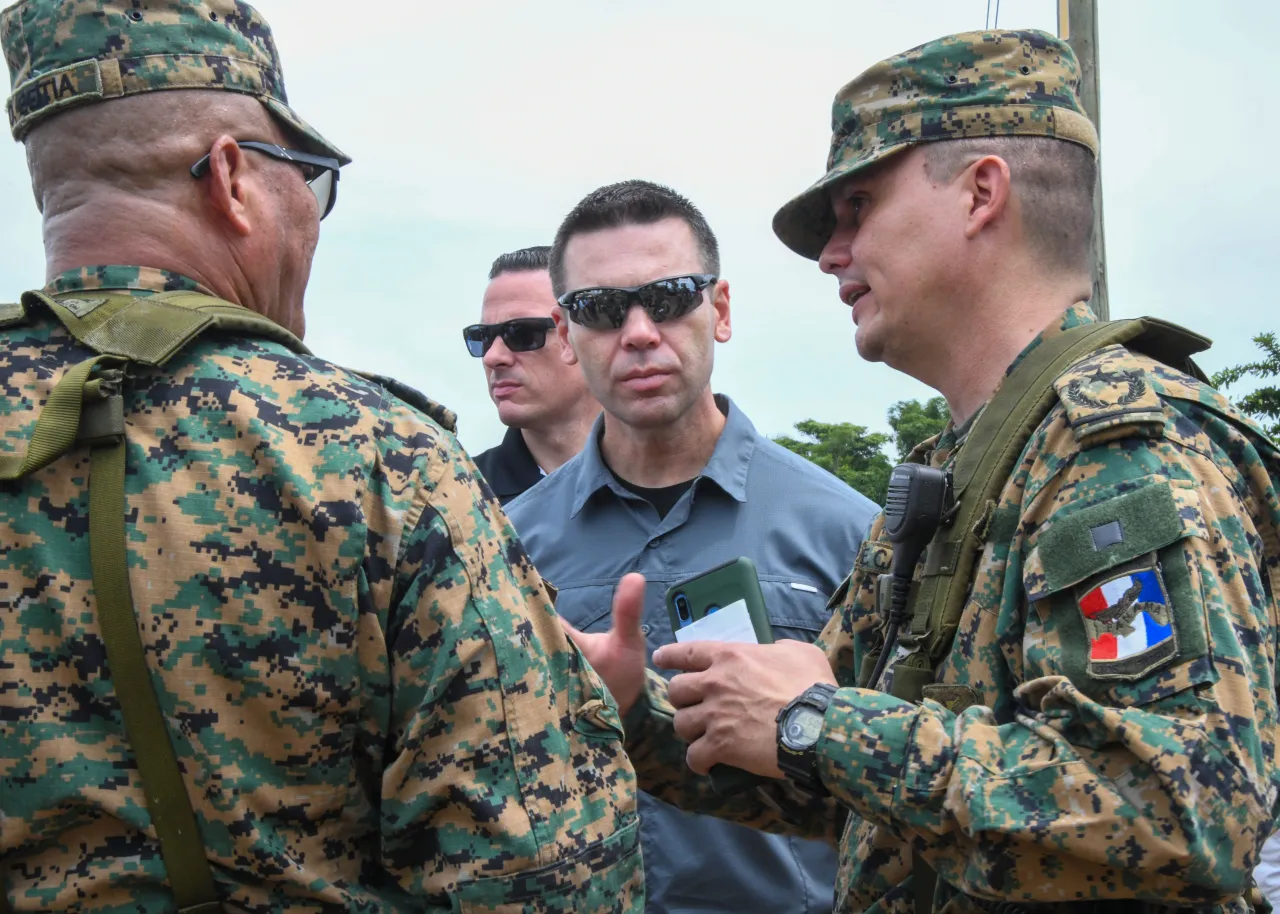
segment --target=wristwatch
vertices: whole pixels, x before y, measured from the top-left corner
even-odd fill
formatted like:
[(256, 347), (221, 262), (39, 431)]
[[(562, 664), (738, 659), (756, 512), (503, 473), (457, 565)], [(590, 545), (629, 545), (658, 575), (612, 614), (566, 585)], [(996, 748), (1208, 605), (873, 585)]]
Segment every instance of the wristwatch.
[(825, 712), (838, 687), (825, 683), (817, 683), (785, 706), (777, 715), (777, 759), (779, 768), (793, 781), (810, 791), (825, 792), (818, 773), (814, 748), (821, 733)]

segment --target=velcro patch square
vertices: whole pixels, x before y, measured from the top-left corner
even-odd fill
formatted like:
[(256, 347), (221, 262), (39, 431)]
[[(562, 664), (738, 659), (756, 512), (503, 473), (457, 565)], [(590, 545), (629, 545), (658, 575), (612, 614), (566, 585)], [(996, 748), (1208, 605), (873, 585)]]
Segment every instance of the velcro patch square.
[(1116, 520), (1090, 528), (1091, 537), (1095, 551), (1103, 551), (1111, 546), (1121, 544), (1124, 540), (1123, 529), (1120, 521)]

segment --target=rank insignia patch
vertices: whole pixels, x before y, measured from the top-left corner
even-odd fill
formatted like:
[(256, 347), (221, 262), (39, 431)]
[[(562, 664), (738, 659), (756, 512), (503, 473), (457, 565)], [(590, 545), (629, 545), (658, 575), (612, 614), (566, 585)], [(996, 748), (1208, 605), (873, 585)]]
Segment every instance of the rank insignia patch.
[(1174, 658), (1178, 651), (1177, 638), (1167, 594), (1158, 566), (1117, 573), (1111, 578), (1079, 592), (1077, 599), (1089, 638), (1088, 653), (1088, 670), (1090, 675), (1100, 679), (1135, 679), (1150, 672)]

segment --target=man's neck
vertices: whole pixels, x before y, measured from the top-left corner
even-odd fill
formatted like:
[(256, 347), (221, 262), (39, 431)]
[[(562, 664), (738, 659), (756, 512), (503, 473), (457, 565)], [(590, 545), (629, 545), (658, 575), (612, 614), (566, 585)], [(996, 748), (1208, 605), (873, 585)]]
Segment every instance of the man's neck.
[(110, 232), (102, 232), (101, 227), (108, 215), (99, 201), (86, 201), (83, 205), (57, 215), (45, 216), (43, 231), (46, 259), (46, 280), (50, 281), (64, 272), (82, 267), (113, 264), (151, 267), (183, 275), (210, 290), (218, 297), (254, 309), (243, 273), (230, 261), (227, 269), (215, 268), (215, 253), (207, 241), (193, 238), (186, 224), (171, 208), (147, 203), (123, 207), (109, 215)]
[[(1058, 321), (1066, 310), (1089, 295), (1089, 288), (1077, 288), (1078, 283), (1061, 283), (1042, 289), (1025, 288), (1018, 294), (991, 301), (972, 311), (984, 317), (969, 322), (962, 333), (947, 334), (947, 340), (920, 362), (920, 371), (907, 372), (940, 392), (946, 398), (954, 424), (961, 425), (977, 412), (995, 392), (1009, 367), (1023, 350), (1038, 336)], [(957, 346), (950, 340), (964, 340)]]
[(600, 444), (602, 455), (612, 471), (625, 481), (644, 488), (661, 488), (690, 480), (702, 472), (712, 455), (727, 420), (717, 405), (709, 387), (691, 409), (670, 425), (657, 428), (632, 428), (606, 413), (604, 432)]
[(580, 452), (584, 444), (600, 408), (594, 400), (589, 400), (569, 418), (553, 423), (549, 428), (521, 428), (521, 435), (536, 463), (545, 473), (549, 474)]

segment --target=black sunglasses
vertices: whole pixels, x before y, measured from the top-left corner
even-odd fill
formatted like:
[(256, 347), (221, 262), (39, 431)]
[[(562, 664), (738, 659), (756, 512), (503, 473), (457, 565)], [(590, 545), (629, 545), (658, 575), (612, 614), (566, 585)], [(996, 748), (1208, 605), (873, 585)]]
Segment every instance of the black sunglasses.
[[(241, 148), (248, 149), (299, 166), (306, 182), (316, 197), (322, 221), (332, 210), (336, 202), (338, 182), (341, 164), (337, 159), (298, 151), (272, 144), (255, 141), (236, 141)], [(209, 171), (210, 155), (205, 155), (189, 169), (193, 177), (200, 178)]]
[(555, 328), (555, 321), (551, 318), (519, 318), (496, 324), (476, 324), (464, 328), (463, 335), (470, 355), (477, 358), (483, 357), (489, 350), (497, 338), (501, 337), (506, 347), (513, 352), (525, 352), (538, 350), (545, 345), (547, 333)]
[(568, 319), (590, 329), (621, 329), (632, 304), (639, 304), (655, 324), (686, 315), (702, 302), (704, 289), (719, 278), (711, 274), (691, 274), (656, 280), (637, 287), (610, 287), (581, 289), (567, 293), (558, 299), (559, 304), (565, 309)]

